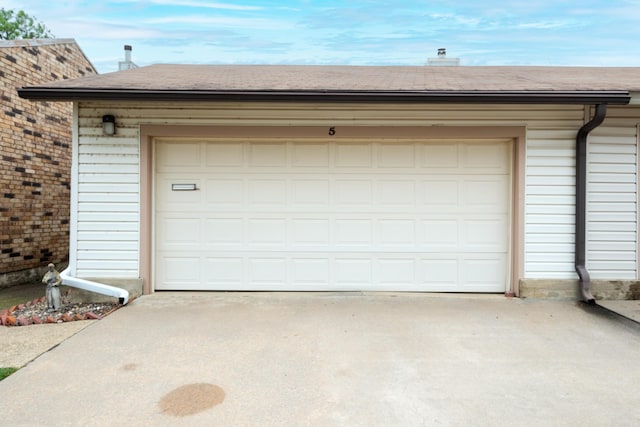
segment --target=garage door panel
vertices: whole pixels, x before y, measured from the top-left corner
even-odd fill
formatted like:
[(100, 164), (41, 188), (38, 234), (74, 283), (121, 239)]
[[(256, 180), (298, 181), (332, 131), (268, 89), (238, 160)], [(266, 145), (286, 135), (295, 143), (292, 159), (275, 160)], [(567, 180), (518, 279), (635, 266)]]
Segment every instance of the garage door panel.
[(412, 219), (384, 219), (376, 222), (378, 238), (378, 243), (386, 249), (387, 251), (389, 247), (393, 247), (415, 249), (417, 233), (416, 230), (416, 221)]
[(382, 258), (377, 260), (376, 265), (376, 274), (379, 284), (384, 286), (389, 285), (402, 286), (413, 285), (417, 283), (417, 260), (412, 257), (403, 259), (401, 258)]
[(507, 248), (507, 230), (505, 226), (506, 218), (491, 218), (487, 219), (467, 219), (463, 221), (463, 230), (461, 246), (464, 251), (477, 252), (506, 252)]
[(480, 258), (473, 254), (427, 254), (417, 255), (413, 252), (399, 253), (332, 253), (315, 251), (303, 252), (293, 255), (288, 254), (276, 255), (272, 252), (267, 257), (265, 252), (229, 251), (213, 253), (206, 257), (178, 252), (168, 254), (159, 260), (158, 277), (162, 282), (158, 289), (196, 290), (201, 289), (220, 290), (265, 290), (270, 289), (291, 290), (315, 290), (327, 288), (337, 290), (425, 290), (445, 292), (451, 291), (496, 292), (496, 286), (503, 286), (505, 261), (501, 254), (490, 255), (482, 254)]
[(326, 251), (326, 247), (330, 245), (331, 237), (331, 225), (329, 219), (320, 218), (298, 219), (292, 219), (292, 241), (293, 249), (305, 248), (322, 246)]
[(158, 221), (159, 227), (159, 238), (163, 241), (167, 248), (179, 246), (182, 247), (193, 247), (200, 244), (202, 231), (201, 226), (201, 219), (198, 217), (165, 217)]
[(347, 208), (361, 208), (373, 205), (373, 184), (372, 180), (358, 179), (342, 179), (336, 178), (334, 186), (332, 190), (335, 198), (335, 202), (338, 207)]
[(278, 179), (250, 179), (248, 183), (247, 202), (249, 209), (253, 205), (255, 209), (265, 205), (269, 205), (281, 209), (287, 205), (287, 181)]
[(252, 218), (247, 221), (247, 242), (248, 247), (255, 247), (279, 249), (285, 249), (287, 242), (287, 220), (279, 218), (268, 218), (256, 219)]
[(420, 200), (421, 205), (420, 208), (424, 211), (431, 212), (444, 211), (448, 212), (455, 211), (459, 205), (459, 180), (455, 179), (441, 179), (434, 178), (427, 180), (423, 180), (420, 184), (422, 197)]
[(463, 280), (461, 284), (462, 288), (467, 291), (479, 291), (477, 292), (489, 291), (498, 285), (504, 283), (504, 274), (506, 267), (506, 257), (502, 256), (497, 256), (492, 258), (483, 257), (475, 258), (469, 258), (465, 259), (462, 265), (462, 270), (464, 273)]
[[(509, 145), (505, 143), (429, 142), (315, 142), (295, 141), (219, 143), (204, 141), (187, 145), (187, 154), (178, 156), (176, 165), (170, 157), (179, 150), (181, 143), (158, 143), (157, 162), (163, 162), (156, 175), (156, 289), (283, 290), (408, 290), (497, 292), (505, 289), (508, 248), (508, 223), (509, 167), (495, 159), (508, 159)], [(171, 183), (197, 182), (198, 191), (171, 191)], [(467, 157), (481, 155), (484, 146), (488, 147), (487, 164)], [(199, 166), (192, 166), (197, 154)]]
[(461, 232), (461, 221), (454, 219), (450, 219), (442, 217), (423, 219), (421, 222), (421, 231), (418, 235), (421, 237), (419, 249), (428, 252), (445, 252), (458, 251)]
[(230, 179), (218, 178), (216, 179), (210, 179), (206, 180), (206, 187), (204, 190), (206, 202), (213, 209), (223, 207), (239, 209), (244, 205), (244, 179)]
[(335, 161), (334, 165), (336, 169), (347, 168), (369, 168), (373, 167), (373, 145), (367, 142), (357, 143), (344, 142), (335, 144)]
[(384, 168), (400, 168), (407, 169), (405, 168), (413, 169), (415, 166), (416, 154), (415, 156), (416, 144), (412, 143), (380, 143), (378, 150), (378, 166)]
[(287, 287), (287, 261), (286, 257), (252, 257), (247, 260), (248, 284), (249, 286), (256, 285), (268, 285), (276, 287)]
[(493, 212), (504, 213), (506, 208), (504, 203), (504, 198), (508, 190), (508, 182), (506, 177), (487, 178), (483, 177), (465, 177), (463, 184), (462, 208), (469, 210), (473, 210), (473, 212)]
[(372, 260), (364, 257), (360, 258), (348, 257), (337, 257), (334, 264), (335, 268), (334, 280), (338, 286), (352, 286), (356, 285), (361, 286), (370, 286), (372, 283)]
[(455, 291), (459, 285), (459, 281), (458, 277), (459, 271), (459, 267), (458, 256), (450, 256), (448, 257), (441, 256), (434, 259), (423, 258), (420, 262), (421, 268), (421, 282), (429, 288), (438, 291)]
[(251, 167), (257, 167), (261, 168), (268, 167), (274, 167), (281, 168), (287, 164), (287, 144), (284, 142), (271, 143), (273, 142), (252, 142), (248, 144), (248, 154), (249, 152), (248, 165)]
[(210, 218), (205, 221), (205, 245), (210, 248), (223, 247), (242, 247), (245, 239), (244, 234), (244, 220), (237, 218)]
[(164, 172), (174, 170), (182, 170), (185, 168), (199, 168), (201, 163), (203, 145), (200, 143), (193, 143), (180, 142), (176, 143), (163, 143), (162, 150), (158, 151), (157, 154), (156, 166), (157, 170)]
[(323, 209), (329, 208), (330, 194), (330, 179), (300, 179), (294, 178), (292, 181), (292, 192), (293, 198), (292, 203), (296, 206), (302, 206)]
[(298, 283), (305, 286), (317, 286), (319, 290), (320, 288), (329, 286), (330, 282), (329, 278), (330, 270), (330, 260), (324, 257), (322, 258), (293, 258), (291, 261), (293, 283)]
[(170, 176), (158, 180), (156, 184), (158, 188), (157, 192), (158, 196), (156, 200), (157, 206), (166, 211), (186, 211), (195, 209), (199, 209), (202, 203), (202, 191), (177, 191), (172, 188), (173, 184), (195, 184), (196, 188), (201, 189), (203, 185), (203, 180), (199, 177), (188, 174), (183, 174), (176, 177)]
[(431, 171), (437, 171), (443, 169), (457, 169), (459, 164), (459, 148), (457, 144), (445, 143), (434, 143), (430, 144), (424, 144), (421, 148), (422, 167)]
[(306, 143), (303, 142), (294, 144), (292, 156), (292, 166), (295, 168), (325, 168), (329, 166), (329, 149), (330, 145), (325, 143)]
[(236, 168), (244, 165), (244, 147), (242, 144), (234, 143), (218, 143), (214, 144), (206, 144), (205, 149), (205, 164), (207, 168), (215, 167), (224, 168)]
[(402, 179), (381, 179), (376, 182), (377, 194), (377, 198), (376, 202), (381, 205), (387, 207), (391, 207), (392, 209), (413, 208), (416, 204), (416, 184), (414, 180)]
[(350, 247), (360, 247), (364, 249), (370, 249), (373, 243), (373, 221), (366, 218), (357, 218), (355, 219), (337, 219), (335, 222), (335, 246), (337, 250), (339, 250)]
[(178, 289), (193, 289), (199, 286), (201, 282), (201, 276), (200, 272), (201, 266), (201, 257), (197, 255), (188, 256), (188, 255), (181, 256), (177, 255), (169, 255), (159, 259), (159, 270), (162, 282), (171, 287)]
[(481, 144), (467, 143), (461, 145), (462, 153), (462, 167), (470, 170), (474, 169), (486, 171), (490, 173), (507, 173), (509, 151), (505, 149), (505, 142), (494, 142)]
[(244, 270), (245, 272), (244, 259), (241, 257), (236, 257), (221, 256), (217, 257), (206, 257), (206, 270), (204, 276), (204, 280), (208, 287), (214, 289), (241, 289), (244, 285)]

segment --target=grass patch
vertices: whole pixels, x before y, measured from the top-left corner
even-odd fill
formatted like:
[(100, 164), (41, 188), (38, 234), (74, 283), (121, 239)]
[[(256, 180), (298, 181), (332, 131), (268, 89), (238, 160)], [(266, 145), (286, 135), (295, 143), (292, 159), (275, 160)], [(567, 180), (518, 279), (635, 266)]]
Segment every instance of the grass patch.
[(1, 368), (0, 366), (0, 381), (12, 374), (18, 370), (18, 368)]

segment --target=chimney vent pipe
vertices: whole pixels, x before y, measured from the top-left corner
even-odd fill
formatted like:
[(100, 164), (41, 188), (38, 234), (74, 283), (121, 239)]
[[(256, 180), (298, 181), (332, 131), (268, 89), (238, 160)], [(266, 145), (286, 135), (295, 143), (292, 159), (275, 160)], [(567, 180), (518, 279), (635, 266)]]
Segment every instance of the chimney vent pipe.
[(137, 68), (136, 64), (132, 62), (131, 57), (132, 59), (132, 46), (130, 45), (124, 45), (125, 60), (119, 62), (119, 71), (127, 70), (135, 68)]

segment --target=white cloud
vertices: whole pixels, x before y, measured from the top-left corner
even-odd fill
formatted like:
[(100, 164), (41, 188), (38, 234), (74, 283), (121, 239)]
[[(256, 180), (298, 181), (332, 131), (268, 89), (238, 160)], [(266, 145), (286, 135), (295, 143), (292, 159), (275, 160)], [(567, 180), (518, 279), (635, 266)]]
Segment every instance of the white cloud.
[(141, 20), (142, 24), (161, 25), (169, 24), (174, 25), (184, 24), (189, 25), (212, 25), (230, 27), (244, 27), (252, 29), (269, 29), (280, 30), (288, 28), (290, 29), (296, 27), (291, 22), (265, 18), (239, 18), (220, 15), (216, 16), (190, 15), (180, 15), (176, 16), (169, 16), (157, 18), (150, 18)]
[(46, 23), (44, 24), (53, 31), (56, 37), (63, 38), (90, 39), (95, 39), (107, 41), (112, 40), (137, 39), (145, 38), (147, 39), (161, 37), (165, 34), (162, 30), (136, 25), (135, 21), (128, 22), (124, 21), (106, 20), (72, 16), (56, 20), (50, 24)]
[(480, 25), (483, 21), (479, 18), (475, 18), (467, 17), (463, 15), (452, 13), (432, 13), (427, 15), (431, 18), (437, 20), (446, 21), (455, 24), (474, 27)]
[[(150, 0), (150, 3), (161, 5), (180, 7), (188, 7), (205, 8), (240, 11), (252, 11), (261, 10), (264, 8), (256, 6), (242, 5), (223, 3), (203, 1), (183, 0)], [(138, 3), (137, 1), (132, 3)]]
[(541, 21), (539, 22), (535, 22), (516, 24), (514, 28), (521, 29), (550, 29), (568, 27), (567, 22), (551, 21)]

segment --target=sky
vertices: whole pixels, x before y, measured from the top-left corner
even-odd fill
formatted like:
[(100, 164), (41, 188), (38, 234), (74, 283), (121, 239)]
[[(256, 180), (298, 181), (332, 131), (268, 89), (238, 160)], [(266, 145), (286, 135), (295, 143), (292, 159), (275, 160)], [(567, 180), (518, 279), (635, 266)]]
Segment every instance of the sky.
[(152, 0), (140, 1), (118, 0), (0, 0), (0, 8), (23, 10), (47, 26), (56, 38), (73, 38), (101, 74), (118, 70), (118, 61), (124, 60), (124, 44), (133, 46), (132, 59), (139, 66), (161, 63), (222, 64), (397, 65), (424, 65), (429, 57), (435, 57), (438, 48), (447, 48), (447, 57), (459, 58), (461, 66), (496, 65), (612, 66), (640, 66), (640, 0), (384, 0), (219, 0)]

